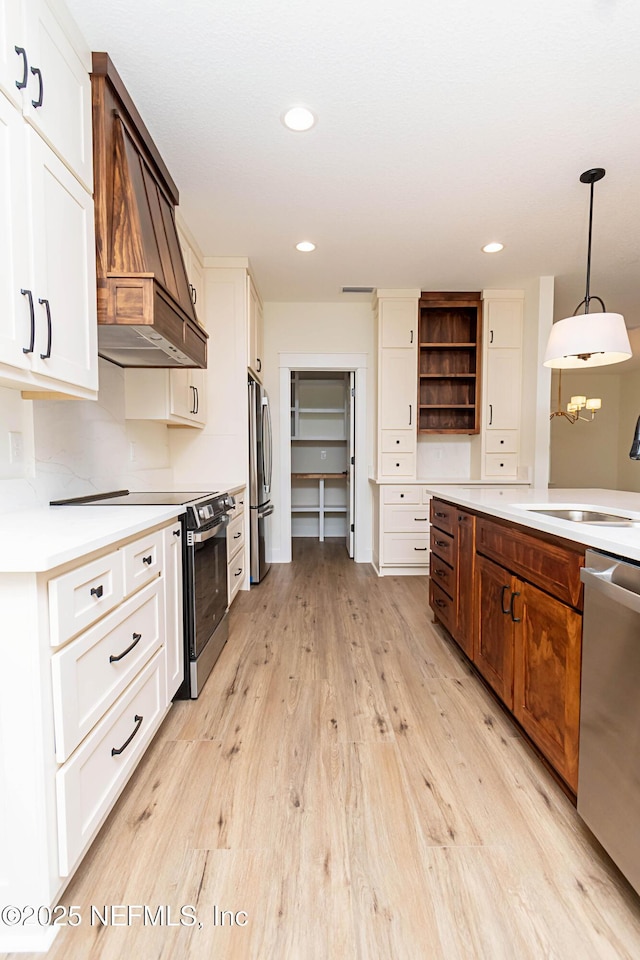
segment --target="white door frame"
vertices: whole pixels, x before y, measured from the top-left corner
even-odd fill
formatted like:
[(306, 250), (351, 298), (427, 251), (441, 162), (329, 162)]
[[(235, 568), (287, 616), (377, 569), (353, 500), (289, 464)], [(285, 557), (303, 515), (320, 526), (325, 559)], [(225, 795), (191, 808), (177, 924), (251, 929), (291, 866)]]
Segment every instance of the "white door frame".
[(370, 538), (368, 532), (371, 522), (370, 495), (367, 471), (367, 354), (332, 354), (279, 353), (280, 382), (280, 508), (281, 540), (280, 562), (291, 562), (291, 370), (322, 370), (344, 372), (355, 371), (356, 394), (355, 413), (355, 474), (354, 561), (367, 563), (371, 562)]

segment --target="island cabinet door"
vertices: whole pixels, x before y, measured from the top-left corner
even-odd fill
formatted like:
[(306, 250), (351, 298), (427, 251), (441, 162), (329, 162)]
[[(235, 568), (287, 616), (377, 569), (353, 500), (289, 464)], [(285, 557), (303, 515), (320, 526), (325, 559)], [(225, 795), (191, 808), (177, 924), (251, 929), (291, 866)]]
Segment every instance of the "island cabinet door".
[(529, 584), (516, 580), (514, 607), (517, 631), (515, 648), (513, 712), (525, 730), (573, 790), (577, 789), (580, 696), (582, 617), (577, 611)]
[(479, 554), (476, 559), (476, 580), (477, 630), (474, 651), (474, 661), (480, 672), (497, 693), (509, 709), (513, 709), (514, 643), (514, 623), (511, 613), (511, 597), (515, 590), (514, 585), (517, 581), (508, 571)]

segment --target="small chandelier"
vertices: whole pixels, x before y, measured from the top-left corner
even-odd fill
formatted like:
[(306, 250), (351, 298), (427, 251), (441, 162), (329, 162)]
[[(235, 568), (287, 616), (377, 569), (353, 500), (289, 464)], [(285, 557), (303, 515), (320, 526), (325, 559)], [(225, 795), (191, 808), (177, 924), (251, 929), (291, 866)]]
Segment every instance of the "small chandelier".
[[(567, 406), (566, 410), (562, 410), (561, 392), (562, 386), (562, 369), (560, 369), (558, 379), (557, 409), (550, 414), (550, 420), (556, 417), (565, 417), (569, 422), (573, 424), (579, 420), (590, 422), (594, 420), (596, 411), (601, 409), (602, 403), (600, 398), (587, 398), (581, 395), (572, 396)], [(590, 417), (580, 416), (580, 410), (585, 409), (591, 414)]]
[[(590, 295), (590, 281), (594, 184), (605, 176), (604, 168), (594, 168), (581, 173), (580, 182), (590, 184), (589, 230), (585, 297), (576, 308), (572, 317), (560, 320), (552, 325), (543, 364), (548, 367), (563, 369), (592, 367), (616, 363), (630, 358), (632, 353), (623, 317), (620, 313), (607, 313), (604, 303), (600, 297)], [(604, 312), (591, 315), (589, 311), (591, 300), (598, 300)], [(576, 315), (584, 304), (584, 315)]]

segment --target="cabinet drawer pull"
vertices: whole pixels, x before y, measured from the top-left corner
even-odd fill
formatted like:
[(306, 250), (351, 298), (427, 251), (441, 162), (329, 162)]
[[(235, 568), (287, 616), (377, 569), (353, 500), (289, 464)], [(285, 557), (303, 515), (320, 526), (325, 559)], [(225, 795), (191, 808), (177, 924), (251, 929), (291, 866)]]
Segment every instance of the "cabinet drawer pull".
[(139, 642), (143, 635), (138, 633), (133, 633), (133, 643), (128, 647), (120, 654), (116, 656), (110, 654), (109, 661), (110, 663), (114, 663), (119, 661), (123, 659)]
[(423, 551), (427, 551), (428, 548), (426, 547), (420, 548), (414, 547), (414, 551), (422, 552)]
[(28, 62), (25, 49), (16, 45), (14, 47), (15, 53), (23, 58), (23, 76), (21, 81), (17, 80), (15, 82), (17, 89), (23, 89), (27, 86), (28, 78)]
[(489, 419), (489, 426), (493, 425), (492, 424), (493, 416), (493, 406), (490, 402), (489, 407), (490, 414)]
[(414, 517), (414, 521), (417, 522), (427, 522), (428, 518), (426, 517)]
[(505, 592), (509, 589), (509, 585), (503, 585), (501, 591), (501, 596), (500, 600), (501, 612), (506, 615), (510, 613), (509, 608), (505, 609), (504, 604), (504, 600)]
[(142, 558), (142, 562), (146, 564), (151, 565), (153, 561), (152, 555), (148, 555), (150, 556), (143, 556)]
[(409, 404), (409, 426), (413, 425), (412, 424), (412, 404)]
[(234, 533), (233, 539), (237, 539), (241, 537), (242, 534), (241, 531), (240, 531), (235, 534)]
[(29, 302), (30, 320), (30, 342), (29, 347), (23, 347), (23, 353), (28, 354), (33, 353), (35, 342), (35, 316), (33, 298), (31, 290), (25, 289), (21, 289), (20, 293), (24, 296), (27, 296)]
[(90, 593), (91, 596), (94, 596), (99, 599), (103, 596), (103, 585), (98, 585), (97, 587), (91, 588)]
[(445, 548), (449, 546), (448, 541), (434, 540), (434, 542), (436, 546)]
[(235, 572), (234, 576), (237, 577), (241, 575), (243, 571), (242, 568), (240, 568)]
[(181, 531), (178, 527), (178, 529), (174, 529), (172, 532), (174, 536), (179, 537), (181, 536)]
[(493, 344), (494, 340), (494, 332), (492, 328), (490, 331), (490, 336), (489, 343), (492, 344)]
[(440, 568), (439, 568), (432, 571), (436, 574), (435, 575), (443, 579), (446, 578), (446, 574), (444, 570)]
[(446, 602), (444, 601), (440, 598), (435, 598), (435, 602), (437, 606), (442, 608), (446, 608), (447, 606)]
[(511, 597), (510, 606), (510, 610), (511, 618), (514, 623), (521, 622), (521, 618), (514, 616), (514, 602), (516, 597), (520, 596), (520, 592), (512, 592)]
[(257, 372), (260, 373), (262, 364), (260, 358), (257, 358)]
[(51, 357), (52, 341), (52, 323), (50, 305), (49, 301), (40, 297), (38, 303), (45, 306), (47, 322), (47, 347), (46, 352), (40, 354), (40, 359), (47, 359)]
[(413, 344), (414, 340), (414, 331), (412, 328), (410, 331), (410, 344)]
[(446, 512), (436, 511), (434, 511), (436, 517), (446, 519), (448, 515), (447, 514)]
[(136, 725), (133, 731), (120, 748), (112, 748), (111, 753), (112, 757), (122, 754), (138, 732), (143, 721), (143, 716), (135, 714), (134, 719)]
[(40, 69), (36, 67), (31, 67), (31, 72), (33, 75), (38, 77), (39, 83), (39, 94), (37, 100), (32, 100), (32, 106), (37, 109), (42, 106), (43, 102), (43, 96), (44, 90), (43, 79), (42, 74)]

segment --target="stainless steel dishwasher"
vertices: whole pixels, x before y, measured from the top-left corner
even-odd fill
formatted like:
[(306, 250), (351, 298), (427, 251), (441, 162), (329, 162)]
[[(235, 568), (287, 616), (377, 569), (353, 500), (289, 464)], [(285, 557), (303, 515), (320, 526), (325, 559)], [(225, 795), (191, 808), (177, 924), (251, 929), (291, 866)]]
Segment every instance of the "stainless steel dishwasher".
[(635, 889), (640, 893), (640, 565), (588, 549), (581, 577), (585, 585), (584, 603), (579, 770), (577, 801), (578, 813)]

